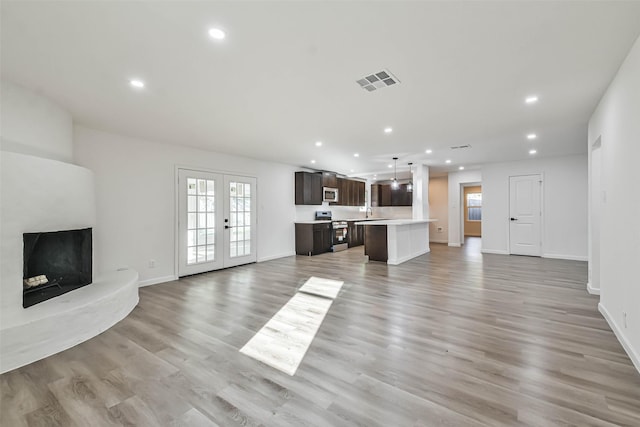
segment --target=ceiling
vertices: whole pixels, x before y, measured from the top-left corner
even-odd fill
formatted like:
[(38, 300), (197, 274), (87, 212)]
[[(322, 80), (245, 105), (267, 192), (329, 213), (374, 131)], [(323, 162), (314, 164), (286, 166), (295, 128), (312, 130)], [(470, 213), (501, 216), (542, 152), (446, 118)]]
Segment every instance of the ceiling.
[[(640, 31), (640, 2), (267, 2), (1, 2), (2, 73), (5, 78), (45, 94), (70, 111), (77, 123), (131, 136), (360, 176), (387, 171), (392, 156), (399, 156), (398, 166), (406, 168), (407, 162), (425, 163), (437, 171), (477, 168), (481, 163), (529, 158), (529, 149), (537, 148), (537, 156), (553, 156), (586, 152), (586, 123)], [(401, 83), (367, 93), (355, 81), (386, 68), (399, 79)], [(210, 27), (222, 28), (228, 36), (220, 42), (207, 35)], [(145, 88), (137, 91), (128, 85), (131, 78), (144, 79)], [(524, 98), (535, 93), (540, 101), (525, 105)], [(452, 150), (448, 147), (469, 144), (471, 149)], [(537, 133), (535, 141), (527, 141), (526, 134)], [(394, 129), (389, 135), (382, 131), (388, 125)]]

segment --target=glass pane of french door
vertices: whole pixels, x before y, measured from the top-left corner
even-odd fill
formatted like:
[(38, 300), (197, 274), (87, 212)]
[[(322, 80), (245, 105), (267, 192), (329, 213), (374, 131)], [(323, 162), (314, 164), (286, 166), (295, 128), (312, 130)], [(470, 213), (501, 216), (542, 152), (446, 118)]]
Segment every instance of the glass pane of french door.
[(180, 169), (178, 175), (179, 218), (178, 223), (179, 231), (178, 258), (179, 266), (178, 270), (179, 276), (194, 274), (223, 267), (223, 257), (220, 251), (221, 241), (219, 237), (222, 221), (221, 217), (223, 213), (222, 203), (223, 179), (222, 175), (184, 169)]
[(215, 180), (211, 179), (207, 179), (187, 178), (187, 264), (190, 265), (215, 260)]
[(225, 175), (225, 196), (226, 200), (225, 213), (225, 231), (229, 231), (225, 236), (225, 267), (257, 261), (257, 255), (255, 247), (256, 225), (256, 211), (255, 204), (256, 196), (255, 192), (256, 182), (255, 178), (238, 176)]

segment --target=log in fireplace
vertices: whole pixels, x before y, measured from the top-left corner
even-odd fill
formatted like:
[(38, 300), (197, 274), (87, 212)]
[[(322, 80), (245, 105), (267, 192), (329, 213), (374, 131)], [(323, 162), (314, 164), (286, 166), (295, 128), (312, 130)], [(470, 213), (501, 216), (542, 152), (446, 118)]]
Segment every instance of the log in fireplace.
[(24, 247), (23, 254), (23, 307), (26, 308), (92, 283), (92, 228), (69, 230), (50, 232), (24, 233), (23, 238)]

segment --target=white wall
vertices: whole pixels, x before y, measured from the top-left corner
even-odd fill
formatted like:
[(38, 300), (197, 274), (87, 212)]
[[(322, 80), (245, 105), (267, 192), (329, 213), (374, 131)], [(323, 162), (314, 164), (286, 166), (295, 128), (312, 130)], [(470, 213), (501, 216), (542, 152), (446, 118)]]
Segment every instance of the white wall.
[(600, 207), (600, 309), (640, 372), (640, 281), (638, 277), (638, 267), (640, 260), (640, 199), (638, 195), (638, 162), (640, 158), (640, 38), (632, 48), (589, 121), (588, 146), (592, 146), (597, 139), (601, 137), (601, 168), (603, 201)]
[(412, 200), (412, 219), (427, 219), (431, 218), (430, 214), (429, 197), (429, 170), (428, 166), (421, 164), (414, 165), (412, 172), (413, 191)]
[[(260, 261), (294, 254), (294, 167), (185, 147), (152, 142), (76, 126), (74, 137), (76, 162), (94, 171), (96, 184), (97, 226), (94, 232), (97, 236), (98, 268), (106, 271), (129, 265), (140, 273), (141, 286), (176, 278), (175, 259), (175, 171), (176, 165), (257, 177), (258, 194), (257, 219), (258, 223), (257, 254)], [(150, 259), (156, 260), (156, 268), (149, 268)]]
[(71, 162), (73, 157), (72, 135), (73, 129), (71, 114), (48, 99), (18, 85), (2, 79), (1, 86), (1, 109), (0, 122), (1, 134), (1, 150), (25, 154), (67, 162)]
[[(449, 226), (448, 238), (449, 246), (459, 246), (464, 243), (464, 237), (462, 227), (462, 219), (461, 192), (461, 185), (473, 183), (480, 183), (484, 177), (480, 171), (461, 171), (457, 172), (449, 173), (448, 178), (448, 201), (449, 205), (448, 220), (448, 228)], [(485, 231), (483, 222), (483, 240)], [(484, 189), (483, 191), (483, 204), (484, 202)], [(484, 216), (484, 204), (483, 206), (483, 218)]]
[(509, 253), (509, 176), (539, 174), (543, 175), (542, 204), (543, 212), (542, 235), (542, 257), (582, 260), (587, 260), (587, 154), (547, 158), (537, 158), (524, 161), (487, 164), (482, 169), (483, 202), (482, 239), (482, 251), (490, 253)]
[(590, 147), (589, 174), (589, 209), (588, 258), (589, 264), (587, 289), (590, 294), (599, 294), (600, 290), (600, 235), (601, 213), (603, 200), (602, 183), (602, 150), (600, 138)]
[[(448, 232), (449, 228), (448, 223), (448, 176), (430, 178), (429, 183), (429, 201), (430, 217), (438, 220), (438, 222), (430, 223), (429, 228), (430, 241), (437, 243), (448, 243)], [(441, 231), (437, 231), (441, 228)]]

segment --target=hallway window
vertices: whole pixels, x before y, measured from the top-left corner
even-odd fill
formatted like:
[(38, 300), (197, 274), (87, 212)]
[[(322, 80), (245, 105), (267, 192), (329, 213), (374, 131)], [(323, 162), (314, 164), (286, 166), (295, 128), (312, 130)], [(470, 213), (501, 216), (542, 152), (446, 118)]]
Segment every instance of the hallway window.
[(467, 193), (467, 221), (481, 221), (482, 217), (482, 193)]

